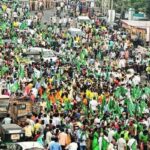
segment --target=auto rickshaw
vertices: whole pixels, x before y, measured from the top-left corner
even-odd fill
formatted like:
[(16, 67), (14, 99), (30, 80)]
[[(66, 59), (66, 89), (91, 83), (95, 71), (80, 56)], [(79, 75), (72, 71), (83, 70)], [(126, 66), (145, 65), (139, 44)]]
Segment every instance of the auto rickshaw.
[(26, 120), (27, 115), (32, 114), (33, 111), (34, 113), (33, 109), (33, 105), (30, 99), (26, 98), (16, 98), (12, 100), (11, 99), (9, 106), (9, 113), (14, 123), (19, 124), (17, 125), (23, 126)]
[(0, 126), (0, 139), (1, 137), (0, 145), (0, 149), (4, 149), (11, 145), (11, 143), (23, 141), (25, 137), (25, 135), (24, 131), (21, 127), (16, 124), (3, 124), (1, 125)]

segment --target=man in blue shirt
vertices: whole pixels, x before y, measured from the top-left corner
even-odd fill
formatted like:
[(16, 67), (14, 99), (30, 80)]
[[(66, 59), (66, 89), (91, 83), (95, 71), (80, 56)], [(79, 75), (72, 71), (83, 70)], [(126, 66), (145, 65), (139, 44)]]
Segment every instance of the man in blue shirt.
[(62, 150), (61, 146), (58, 141), (58, 138), (56, 137), (55, 136), (52, 140), (52, 142), (50, 142), (49, 149), (50, 150)]

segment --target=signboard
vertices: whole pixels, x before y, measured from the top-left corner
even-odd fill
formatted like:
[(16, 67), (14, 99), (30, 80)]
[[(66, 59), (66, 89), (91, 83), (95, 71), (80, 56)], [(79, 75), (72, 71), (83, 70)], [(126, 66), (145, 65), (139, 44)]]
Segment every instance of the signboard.
[(12, 140), (19, 140), (20, 139), (20, 135), (18, 134), (12, 134), (11, 137)]
[(115, 10), (108, 10), (108, 23), (114, 23), (115, 19)]

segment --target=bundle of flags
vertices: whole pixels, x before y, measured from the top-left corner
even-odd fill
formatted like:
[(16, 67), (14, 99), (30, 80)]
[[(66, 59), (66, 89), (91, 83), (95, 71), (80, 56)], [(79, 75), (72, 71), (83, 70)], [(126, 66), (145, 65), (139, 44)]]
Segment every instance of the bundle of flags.
[(9, 69), (7, 66), (3, 66), (0, 70), (0, 75), (3, 76)]
[(42, 96), (41, 98), (43, 98), (46, 102), (46, 106), (48, 112), (51, 108), (51, 104), (52, 105), (50, 100), (48, 99), (47, 92), (45, 91)]
[(19, 83), (17, 81), (10, 87), (10, 91), (15, 93), (16, 92), (19, 90)]

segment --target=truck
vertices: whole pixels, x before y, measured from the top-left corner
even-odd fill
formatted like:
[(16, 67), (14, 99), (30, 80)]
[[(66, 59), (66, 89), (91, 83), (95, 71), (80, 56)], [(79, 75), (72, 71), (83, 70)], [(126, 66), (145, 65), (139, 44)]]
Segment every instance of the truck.
[(24, 122), (27, 115), (31, 113), (32, 113), (32, 104), (30, 100), (22, 99), (18, 98), (12, 99), (8, 96), (4, 95), (0, 95), (0, 118), (1, 122), (7, 115), (8, 114), (10, 114), (10, 118), (11, 117), (13, 122), (18, 124), (19, 123), (20, 125), (20, 122)]
[(0, 120), (1, 120), (5, 117), (6, 117), (8, 112), (9, 106), (10, 97), (6, 95), (0, 95)]
[(10, 118), (11, 117), (13, 122), (18, 124), (22, 126), (25, 122), (26, 120), (26, 116), (32, 113), (32, 101), (31, 103), (30, 99), (22, 98), (17, 98), (17, 97), (13, 99), (10, 99), (8, 113), (10, 114)]
[(0, 88), (0, 121), (1, 121), (8, 115), (6, 114), (10, 114), (11, 119), (12, 117), (12, 122), (20, 125), (23, 125), (24, 121), (25, 122), (27, 115), (31, 115), (34, 111), (35, 112), (37, 113), (40, 108), (38, 107), (39, 105), (39, 103), (33, 104), (33, 102), (29, 99), (31, 98), (25, 97), (13, 97), (5, 95), (3, 95), (3, 91), (7, 88), (6, 87), (5, 85), (1, 85)]

